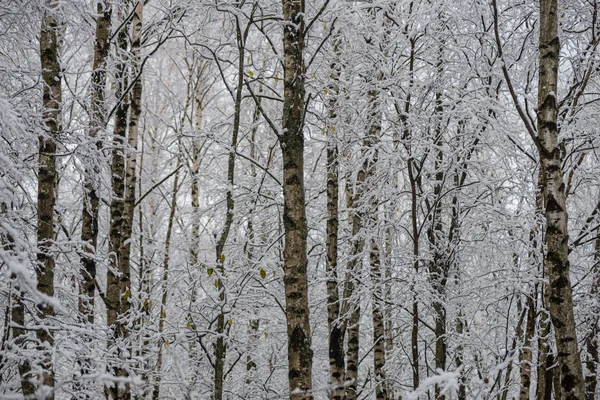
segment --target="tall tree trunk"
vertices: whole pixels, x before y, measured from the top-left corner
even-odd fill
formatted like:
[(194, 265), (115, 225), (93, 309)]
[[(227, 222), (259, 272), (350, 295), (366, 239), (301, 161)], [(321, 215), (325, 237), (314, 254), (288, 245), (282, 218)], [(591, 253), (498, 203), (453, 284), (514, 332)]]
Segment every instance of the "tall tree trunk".
[[(140, 373), (142, 382), (149, 382), (148, 356), (150, 352), (151, 333), (148, 327), (150, 321), (152, 300), (151, 302), (151, 272), (146, 258), (145, 245), (146, 244), (143, 207), (139, 206), (138, 212), (139, 252), (138, 283), (137, 295), (138, 301), (138, 307), (136, 324), (137, 338), (139, 345), (136, 351), (136, 357), (138, 361), (137, 368)], [(144, 169), (144, 165), (145, 145), (143, 131), (140, 136), (140, 159), (138, 171), (140, 178)], [(138, 193), (143, 193), (142, 179), (137, 179)], [(141, 387), (142, 397), (146, 395), (147, 387)]]
[[(99, 202), (101, 150), (103, 146), (102, 141), (98, 136), (106, 126), (105, 95), (107, 61), (110, 44), (110, 31), (112, 11), (112, 4), (105, 0), (98, 0), (97, 7), (93, 67), (91, 85), (90, 118), (88, 129), (88, 136), (92, 147), (85, 146), (87, 154), (83, 155), (82, 160), (85, 165), (81, 233), (81, 240), (83, 247), (81, 256), (82, 276), (79, 287), (79, 294), (78, 307), (81, 317), (90, 324), (94, 324), (95, 314), (94, 310), (96, 283), (96, 256), (98, 241)], [(93, 361), (89, 356), (85, 355), (78, 358), (81, 375), (85, 375), (90, 373)], [(91, 385), (78, 382), (74, 386), (75, 391), (87, 396), (86, 392), (91, 389)], [(84, 336), (83, 340), (88, 343), (93, 339)]]
[[(326, 238), (327, 259), (326, 267), (327, 279), (329, 348), (329, 369), (330, 399), (335, 400), (342, 400), (344, 395), (345, 366), (344, 343), (345, 333), (342, 329), (342, 324), (340, 320), (340, 312), (341, 304), (339, 296), (338, 257), (339, 201), (339, 176), (338, 143), (336, 132), (337, 112), (336, 114), (337, 96), (339, 95), (338, 84), (340, 72), (340, 66), (334, 62), (331, 66), (331, 83), (328, 89), (330, 97), (328, 104), (328, 117), (327, 170), (327, 215)], [(339, 40), (335, 40), (334, 53), (338, 53)]]
[(521, 353), (521, 387), (519, 397), (520, 400), (530, 400), (531, 375), (533, 356), (532, 345), (535, 333), (536, 321), (535, 303), (534, 298), (535, 292), (534, 292), (527, 296), (525, 307), (526, 307), (526, 315), (527, 319)]
[[(410, 187), (411, 199), (411, 231), (413, 264), (413, 268), (415, 276), (415, 282), (419, 274), (420, 240), (420, 231), (418, 225), (418, 195), (417, 190), (420, 184), (420, 178), (416, 172), (416, 162), (412, 153), (412, 149), (409, 143), (412, 135), (408, 119), (411, 103), (411, 92), (414, 81), (414, 65), (416, 57), (415, 51), (416, 45), (416, 39), (410, 37), (409, 80), (409, 86), (407, 95), (404, 104), (403, 113), (399, 115), (403, 126), (402, 139), (406, 141), (405, 146), (408, 152), (407, 169)], [(411, 345), (412, 368), (413, 372), (412, 376), (413, 390), (417, 389), (420, 383), (419, 368), (419, 347), (418, 343), (419, 327), (419, 310), (417, 293), (415, 289), (415, 283), (413, 283), (411, 290), (413, 295), (412, 308)], [(405, 30), (409, 29), (407, 24)]]
[(557, 120), (558, 105), (557, 94), (558, 66), (560, 49), (558, 34), (558, 18), (557, 0), (540, 0), (540, 34), (539, 44), (540, 58), (538, 92), (538, 111), (537, 115), (538, 135), (538, 146), (540, 158), (540, 175), (545, 182), (543, 188), (546, 224), (546, 234), (545, 238), (546, 252), (545, 262), (549, 273), (549, 307), (555, 333), (561, 388), (561, 398), (568, 400), (585, 400), (585, 387), (581, 360), (579, 355), (575, 324), (572, 290), (569, 272), (568, 247), (568, 216), (562, 166), (564, 156), (561, 152), (558, 141)]
[[(115, 76), (116, 84), (116, 96), (120, 101), (115, 111), (111, 171), (111, 185), (112, 193), (110, 207), (109, 252), (109, 267), (107, 273), (107, 288), (106, 292), (107, 302), (107, 324), (110, 329), (108, 349), (117, 359), (113, 359), (112, 374), (117, 377), (125, 379), (128, 375), (127, 369), (123, 365), (125, 361), (127, 351), (123, 342), (128, 335), (125, 320), (129, 306), (130, 286), (130, 273), (128, 265), (123, 269), (123, 240), (125, 233), (125, 180), (126, 176), (125, 155), (127, 124), (129, 105), (125, 91), (128, 85), (127, 75), (128, 53), (128, 32), (130, 23), (125, 22), (117, 34), (117, 52), (119, 59)], [(130, 395), (130, 387), (126, 383), (122, 388), (115, 384), (110, 387), (109, 392), (113, 399), (128, 399)], [(119, 20), (123, 22), (127, 10), (122, 6), (119, 10)]]
[[(392, 308), (391, 304), (393, 304), (392, 295), (393, 282), (392, 277), (393, 261), (392, 257), (393, 239), (393, 228), (388, 226), (386, 230), (385, 251), (385, 281), (383, 287), (384, 292), (383, 294), (384, 310), (383, 314), (385, 323), (385, 348), (386, 364), (390, 364), (393, 360), (394, 342), (394, 321), (392, 318)], [(394, 385), (391, 379), (387, 383), (388, 398), (392, 399), (396, 399)], [(386, 220), (391, 222), (392, 213), (388, 211)]]
[[(545, 392), (545, 366), (548, 348), (546, 338), (549, 332), (549, 328), (544, 306), (546, 303), (547, 286), (543, 283), (540, 303), (543, 307), (539, 307), (537, 300), (538, 293), (538, 284), (533, 287), (526, 301), (527, 313), (527, 322), (522, 354), (521, 367), (521, 381), (520, 400), (530, 399), (531, 374), (533, 366), (533, 353), (532, 348), (537, 327), (540, 333), (538, 336), (538, 352), (537, 377), (536, 398), (539, 400), (539, 394)], [(543, 273), (544, 269), (539, 254), (539, 240), (541, 225), (540, 219), (536, 218), (536, 222), (530, 233), (529, 241), (531, 246), (528, 257), (531, 266), (536, 268), (539, 273)], [(542, 212), (543, 201), (541, 188), (540, 186), (536, 196), (536, 216), (541, 216)], [(542, 310), (541, 318), (539, 320), (539, 329), (537, 325), (538, 316), (538, 310)]]
[[(13, 273), (10, 278), (13, 284), (9, 291), (9, 297), (10, 319), (8, 313), (4, 316), (10, 323), (5, 325), (5, 335), (12, 334), (12, 341), (8, 348), (21, 347), (25, 347), (25, 343), (29, 340), (26, 330), (24, 329), (25, 323), (25, 308), (23, 302), (23, 293), (18, 284), (18, 275)], [(35, 387), (31, 370), (31, 365), (30, 361), (27, 357), (21, 356), (23, 358), (19, 360), (18, 369), (20, 377), (22, 393), (25, 399), (33, 397), (35, 393)], [(14, 239), (10, 233), (6, 233), (6, 243), (0, 235), (0, 243), (5, 251), (13, 253), (14, 249)], [(2, 204), (0, 209), (6, 213), (6, 204)], [(7, 345), (7, 341), (3, 340), (3, 345)], [(0, 385), (2, 382), (2, 377), (0, 374)], [(0, 363), (0, 367), (5, 366)]]
[[(248, 340), (246, 362), (246, 386), (251, 392), (254, 381), (255, 383), (258, 367), (252, 355), (253, 351), (257, 346), (260, 335), (259, 334), (260, 321), (257, 310), (253, 308), (252, 313), (252, 317), (249, 321), (248, 328)], [(252, 218), (252, 213), (250, 211), (247, 226), (247, 240), (245, 248), (249, 270), (253, 268), (255, 262), (254, 257), (255, 233)], [(261, 113), (260, 114), (261, 98), (259, 97), (255, 106), (252, 122), (252, 129), (250, 139), (250, 159), (256, 160), (256, 137), (258, 130)], [(251, 182), (256, 184), (257, 174), (256, 165), (252, 162), (250, 169)], [(262, 85), (260, 85), (259, 93), (263, 92)]]
[(388, 392), (385, 369), (386, 360), (385, 343), (385, 322), (383, 310), (383, 292), (383, 282), (381, 270), (381, 260), (379, 248), (376, 237), (371, 243), (370, 261), (371, 265), (371, 278), (373, 287), (372, 306), (373, 332), (374, 360), (374, 371), (376, 387), (376, 399), (381, 400), (388, 400)]
[[(379, 203), (377, 197), (371, 194), (371, 205), (368, 227), (373, 236), (370, 242), (370, 266), (372, 289), (372, 296), (371, 300), (373, 329), (374, 373), (376, 388), (376, 400), (387, 400), (388, 396), (385, 368), (386, 359), (385, 350), (385, 321), (383, 313), (384, 297), (383, 281), (381, 269), (381, 256), (378, 244), (378, 213)], [(381, 133), (381, 114), (379, 97), (380, 93), (378, 89), (372, 89), (368, 94), (370, 103), (370, 125), (367, 140), (367, 150), (372, 154), (371, 158), (365, 166), (366, 170), (366, 179), (373, 178), (376, 171), (379, 151), (378, 146)], [(381, 74), (378, 74), (377, 81), (381, 81)], [(373, 183), (368, 181), (369, 187), (372, 187)]]
[[(56, 199), (55, 186), (57, 182), (56, 169), (56, 153), (57, 149), (56, 140), (62, 129), (61, 105), (62, 99), (61, 85), (62, 77), (59, 59), (60, 40), (59, 35), (59, 22), (56, 15), (59, 7), (59, 2), (55, 0), (45, 0), (45, 12), (42, 20), (40, 32), (40, 59), (42, 71), (43, 89), (43, 124), (44, 132), (39, 138), (39, 156), (37, 210), (37, 290), (49, 298), (54, 297), (54, 275), (55, 261), (52, 252), (53, 243), (56, 237), (54, 227), (54, 215)], [(36, 331), (37, 338), (40, 344), (41, 366), (40, 386), (36, 389), (36, 397), (43, 399), (54, 399), (54, 373), (52, 356), (53, 352), (54, 340), (50, 327), (51, 321), (55, 314), (53, 306), (48, 302), (42, 302), (38, 307), (41, 328)]]
[(217, 336), (215, 348), (214, 400), (222, 400), (223, 396), (223, 390), (224, 370), (226, 358), (225, 327), (225, 315), (224, 310), (226, 302), (226, 295), (223, 280), (225, 273), (224, 265), (225, 257), (224, 250), (233, 221), (234, 207), (233, 191), (235, 174), (235, 163), (241, 115), (241, 105), (243, 98), (245, 42), (247, 36), (248, 30), (242, 31), (238, 23), (237, 28), (238, 62), (238, 78), (234, 108), (234, 115), (233, 128), (228, 158), (227, 186), (226, 201), (225, 223), (216, 247), (216, 259), (218, 275), (217, 280), (217, 290), (219, 291), (220, 309), (217, 319)]
[[(545, 308), (540, 308), (541, 313), (539, 325), (538, 344), (537, 377), (536, 396), (536, 400), (545, 400), (550, 397), (546, 393), (551, 393), (552, 385), (551, 370), (548, 368), (552, 368), (553, 364), (550, 360), (553, 356), (550, 352), (549, 337), (551, 332), (550, 327), (550, 321)], [(547, 297), (547, 290), (546, 285), (543, 285), (541, 304), (547, 304), (547, 301), (543, 299)]]
[(367, 172), (363, 165), (356, 175), (355, 190), (352, 189), (350, 172), (346, 178), (346, 195), (347, 207), (350, 212), (352, 245), (352, 253), (347, 265), (343, 294), (341, 314), (343, 321), (341, 331), (347, 334), (347, 357), (345, 377), (345, 389), (344, 400), (355, 400), (357, 396), (360, 341), (360, 316), (361, 312), (360, 297), (355, 297), (356, 289), (359, 283), (363, 264), (362, 259), (365, 243), (364, 238), (360, 235), (364, 217), (358, 204), (362, 198)]
[[(199, 269), (199, 258), (198, 249), (200, 242), (200, 213), (199, 175), (201, 144), (198, 138), (202, 124), (203, 110), (203, 87), (201, 81), (203, 67), (198, 67), (197, 74), (197, 81), (195, 89), (194, 120), (195, 137), (192, 142), (191, 192), (191, 196), (192, 214), (190, 262), (193, 270)], [(196, 284), (192, 282), (192, 286), (190, 296), (190, 307), (188, 315), (188, 321), (189, 359), (192, 364), (196, 363), (197, 351), (197, 338), (191, 313), (197, 299)], [(195, 367), (191, 372), (192, 378), (189, 387), (190, 394), (193, 391), (197, 381), (197, 371)]]
[(84, 254), (81, 258), (83, 269), (79, 300), (79, 311), (89, 323), (94, 323), (94, 303), (96, 283), (96, 262), (95, 257), (98, 243), (99, 181), (98, 177), (100, 170), (98, 163), (102, 142), (98, 137), (99, 133), (105, 126), (105, 109), (106, 63), (108, 56), (110, 44), (110, 31), (112, 11), (112, 3), (106, 0), (98, 0), (97, 7), (96, 26), (91, 91), (89, 137), (96, 147), (92, 152), (94, 156), (88, 157), (92, 160), (87, 162), (84, 179), (84, 194), (82, 214), (81, 240), (84, 245)]
[[(597, 367), (600, 362), (600, 354), (598, 346), (598, 335), (600, 330), (598, 313), (599, 307), (597, 302), (591, 310), (596, 311), (591, 315), (592, 321), (591, 328), (585, 342), (588, 355), (586, 360), (587, 374), (585, 378), (586, 382), (586, 395), (587, 400), (595, 400), (597, 387)], [(593, 272), (593, 280), (591, 290), (592, 297), (596, 303), (600, 290), (600, 235), (597, 235), (595, 242), (595, 248)]]
[(460, 339), (461, 343), (457, 346), (455, 362), (456, 362), (457, 369), (461, 369), (461, 374), (459, 380), (459, 386), (457, 396), (458, 400), (466, 400), (466, 390), (465, 379), (466, 373), (462, 368), (464, 365), (464, 348), (462, 342), (464, 339), (463, 335), (464, 333), (464, 321), (462, 311), (459, 311), (458, 315), (456, 319), (456, 332)]
[[(435, 110), (436, 126), (433, 146), (435, 150), (436, 158), (434, 163), (435, 169), (435, 180), (433, 193), (434, 197), (432, 207), (429, 211), (430, 219), (430, 225), (427, 232), (428, 241), (434, 258), (429, 264), (429, 273), (434, 292), (433, 307), (435, 318), (435, 368), (442, 371), (446, 370), (446, 321), (445, 296), (448, 273), (448, 263), (444, 262), (442, 250), (443, 246), (440, 240), (443, 236), (441, 200), (444, 178), (444, 173), (442, 169), (443, 158), (442, 141), (443, 137), (442, 120), (443, 107), (441, 100), (441, 93), (436, 93), (435, 98), (436, 106)], [(435, 399), (444, 400), (445, 396), (441, 392), (441, 387), (435, 384)], [(441, 61), (438, 66), (441, 74)]]
[[(136, 77), (131, 90), (130, 105), (130, 111), (128, 131), (128, 139), (125, 175), (125, 194), (123, 210), (123, 226), (122, 224), (121, 254), (119, 258), (119, 271), (126, 271), (129, 275), (129, 268), (131, 253), (131, 241), (135, 207), (136, 199), (137, 173), (137, 156), (139, 137), (139, 124), (141, 116), (142, 90), (143, 86), (142, 77), (141, 47), (143, 12), (144, 2), (140, 0), (135, 7), (132, 19), (132, 36), (131, 53), (133, 68)], [(130, 308), (130, 303), (126, 300), (123, 312), (128, 312)], [(126, 290), (130, 288), (130, 279), (128, 278), (127, 286)]]
[[(22, 294), (19, 289), (15, 287), (12, 297), (11, 312), (12, 332), (13, 342), (15, 346), (23, 346), (27, 340), (27, 336), (25, 331), (23, 328), (25, 325), (25, 308), (23, 304), (23, 299)], [(24, 357), (20, 360), (18, 368), (20, 376), (22, 393), (25, 399), (33, 398), (36, 389), (31, 369), (31, 364), (28, 358)]]
[(166, 308), (168, 295), (168, 289), (170, 253), (170, 249), (173, 227), (177, 205), (177, 194), (179, 187), (179, 175), (181, 159), (179, 157), (174, 177), (172, 197), (170, 207), (171, 205), (165, 241), (165, 246), (163, 262), (162, 291), (161, 300), (161, 305), (159, 319), (158, 333), (160, 337), (158, 345), (158, 352), (156, 364), (154, 384), (152, 394), (152, 400), (158, 400), (160, 396), (160, 385), (162, 374), (163, 346), (166, 342), (162, 336), (164, 332), (164, 326), (167, 314)]
[(304, 174), (304, 140), (303, 133), (305, 82), (303, 55), (305, 30), (304, 15), (304, 0), (282, 0), (284, 19), (284, 35), (283, 39), (284, 59), (284, 96), (282, 130), (280, 140), (283, 162), (283, 186), (284, 208), (283, 215), (285, 236), (284, 259), (284, 281), (286, 300), (286, 313), (288, 344), (288, 371), (290, 398), (295, 400), (312, 399), (312, 360), (311, 337), (309, 321), (307, 272), (307, 227), (305, 203)]

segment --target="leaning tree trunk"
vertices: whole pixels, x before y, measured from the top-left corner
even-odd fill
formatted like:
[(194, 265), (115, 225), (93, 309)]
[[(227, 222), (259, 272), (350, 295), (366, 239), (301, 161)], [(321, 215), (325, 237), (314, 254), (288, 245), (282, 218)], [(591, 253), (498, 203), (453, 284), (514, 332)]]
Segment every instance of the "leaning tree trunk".
[[(56, 182), (56, 154), (57, 148), (56, 139), (62, 129), (61, 116), (61, 106), (62, 98), (61, 85), (62, 77), (59, 59), (59, 22), (55, 14), (59, 6), (59, 2), (55, 0), (46, 0), (45, 14), (42, 20), (40, 34), (40, 58), (42, 71), (43, 89), (43, 107), (42, 112), (44, 132), (39, 136), (39, 157), (37, 211), (37, 259), (38, 265), (36, 269), (38, 291), (49, 298), (54, 297), (54, 276), (55, 262), (52, 252), (53, 243), (56, 237), (53, 218), (56, 200), (55, 186)], [(36, 397), (43, 399), (54, 399), (54, 374), (52, 357), (54, 342), (54, 338), (48, 325), (56, 313), (51, 304), (45, 301), (39, 305), (39, 325), (45, 326), (36, 331), (40, 346), (41, 363), (40, 368), (41, 375), (39, 380), (41, 385), (36, 391)]]
[(554, 326), (560, 377), (561, 398), (569, 400), (585, 400), (585, 387), (576, 334), (572, 292), (569, 270), (568, 250), (568, 216), (562, 166), (564, 159), (558, 140), (557, 121), (558, 104), (557, 97), (558, 66), (560, 49), (558, 34), (558, 18), (557, 0), (540, 0), (540, 35), (539, 46), (540, 56), (538, 95), (538, 110), (537, 117), (540, 163), (540, 179), (544, 179), (543, 193), (546, 222), (546, 234), (545, 238), (546, 252), (545, 262), (549, 272), (549, 305), (551, 318)]
[(312, 399), (312, 360), (311, 337), (309, 320), (307, 270), (307, 229), (304, 181), (304, 141), (303, 132), (305, 81), (303, 57), (305, 28), (304, 19), (304, 0), (283, 0), (284, 28), (283, 46), (284, 50), (284, 96), (282, 130), (280, 140), (283, 162), (283, 188), (284, 206), (283, 215), (285, 235), (284, 260), (284, 281), (286, 300), (286, 312), (288, 343), (288, 370), (290, 399)]

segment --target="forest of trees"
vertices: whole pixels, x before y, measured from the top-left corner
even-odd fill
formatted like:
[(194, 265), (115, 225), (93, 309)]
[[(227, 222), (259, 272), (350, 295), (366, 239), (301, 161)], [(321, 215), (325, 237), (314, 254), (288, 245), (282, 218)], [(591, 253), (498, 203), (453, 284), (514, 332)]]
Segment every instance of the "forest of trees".
[(142, 399), (529, 400), (594, 400), (600, 397), (598, 381), (600, 355), (600, 3), (595, 0), (0, 0), (0, 399)]

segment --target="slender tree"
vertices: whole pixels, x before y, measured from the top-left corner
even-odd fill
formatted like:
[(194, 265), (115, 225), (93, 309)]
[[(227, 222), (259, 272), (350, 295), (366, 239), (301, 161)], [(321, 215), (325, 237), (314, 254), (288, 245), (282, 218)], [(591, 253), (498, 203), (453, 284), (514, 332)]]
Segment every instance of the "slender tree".
[(55, 340), (50, 325), (55, 312), (51, 299), (54, 295), (55, 259), (53, 253), (53, 244), (56, 238), (54, 216), (57, 194), (56, 190), (57, 178), (56, 162), (57, 140), (62, 130), (62, 118), (61, 114), (62, 92), (61, 86), (62, 78), (59, 53), (60, 47), (60, 23), (58, 17), (60, 1), (47, 0), (40, 30), (40, 59), (42, 71), (43, 91), (43, 132), (39, 138), (39, 160), (37, 206), (37, 259), (38, 265), (36, 269), (38, 291), (45, 296), (38, 308), (42, 326), (36, 331), (41, 358), (41, 374), (35, 396), (42, 399), (54, 399), (54, 390), (55, 378), (53, 364), (52, 349)]
[[(92, 158), (91, 165), (86, 165), (84, 187), (84, 196), (82, 212), (82, 220), (81, 239), (85, 246), (82, 258), (83, 272), (80, 288), (79, 311), (86, 316), (88, 322), (94, 323), (94, 303), (96, 284), (96, 262), (95, 258), (98, 243), (99, 189), (99, 160)], [(98, 156), (102, 146), (102, 141), (98, 136), (105, 125), (105, 92), (107, 65), (110, 43), (110, 32), (112, 12), (112, 2), (101, 0), (97, 4), (97, 9), (92, 80), (91, 84), (90, 119), (88, 135), (96, 149), (93, 153)]]
[(283, 214), (285, 235), (284, 260), (284, 277), (288, 346), (288, 369), (290, 400), (312, 399), (312, 360), (311, 337), (309, 321), (307, 270), (307, 229), (304, 178), (304, 138), (303, 134), (305, 90), (305, 69), (303, 59), (305, 32), (305, 9), (304, 0), (283, 0), (284, 28), (283, 42), (284, 56), (284, 77), (283, 130), (280, 137), (280, 144), (283, 161), (283, 187), (284, 207)]
[[(115, 376), (122, 379), (128, 376), (127, 369), (123, 366), (126, 350), (123, 341), (128, 335), (126, 322), (131, 294), (129, 265), (124, 262), (130, 258), (123, 254), (124, 242), (127, 226), (125, 210), (126, 161), (125, 163), (129, 105), (127, 89), (128, 85), (129, 31), (131, 23), (127, 16), (126, 10), (124, 6), (118, 9), (120, 26), (117, 36), (116, 46), (119, 59), (115, 76), (116, 82), (116, 95), (118, 102), (115, 113), (113, 139), (112, 143), (111, 184), (112, 193), (110, 207), (109, 257), (110, 265), (107, 274), (106, 306), (107, 312), (107, 324), (110, 329), (109, 348), (119, 360), (114, 366), (112, 371)], [(121, 387), (115, 383), (109, 390), (113, 399), (129, 399), (131, 386), (127, 383)]]
[(558, 69), (560, 50), (558, 31), (559, 14), (556, 0), (540, 0), (539, 67), (537, 126), (538, 136), (536, 143), (539, 151), (540, 163), (539, 177), (543, 182), (542, 188), (546, 225), (545, 244), (546, 248), (545, 261), (549, 276), (549, 307), (555, 333), (560, 380), (561, 398), (572, 400), (585, 400), (585, 386), (581, 361), (578, 349), (570, 275), (568, 231), (568, 213), (566, 203), (565, 186), (563, 180), (563, 168), (564, 154), (561, 150), (558, 138), (557, 120), (558, 108)]

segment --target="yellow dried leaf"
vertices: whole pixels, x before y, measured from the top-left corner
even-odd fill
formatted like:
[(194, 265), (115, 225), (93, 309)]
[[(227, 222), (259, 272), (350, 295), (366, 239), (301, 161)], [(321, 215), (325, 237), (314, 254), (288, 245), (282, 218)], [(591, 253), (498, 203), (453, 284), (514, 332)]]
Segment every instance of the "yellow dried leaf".
[(169, 340), (167, 339), (165, 339), (165, 343), (164, 341), (166, 347), (170, 346), (169, 345)]
[(124, 296), (126, 298), (124, 299), (129, 299), (131, 297), (131, 293), (129, 289), (127, 289)]
[(233, 323), (234, 322), (230, 319), (228, 322), (229, 325), (231, 326)]
[(265, 270), (261, 268), (259, 272), (262, 279), (265, 279), (266, 277), (266, 272)]
[(165, 319), (166, 317), (166, 313), (163, 309), (161, 313), (161, 318)]
[(189, 329), (191, 329), (191, 322), (188, 320), (186, 324), (186, 328)]
[(213, 272), (214, 272), (213, 268), (208, 268), (207, 271), (207, 273), (209, 277), (212, 276)]
[(219, 286), (219, 281), (215, 281), (214, 284), (215, 288), (218, 288)]
[(275, 82), (278, 83), (279, 81), (279, 77), (277, 72), (274, 77)]
[(324, 94), (327, 95), (329, 94), (329, 92), (327, 88), (324, 89)]
[(223, 254), (221, 254), (220, 260), (221, 264), (224, 264), (225, 260), (225, 255)]
[(323, 27), (324, 30), (327, 30), (327, 24), (324, 24)]
[(248, 71), (248, 75), (252, 78), (254, 77), (254, 75), (253, 71)]

